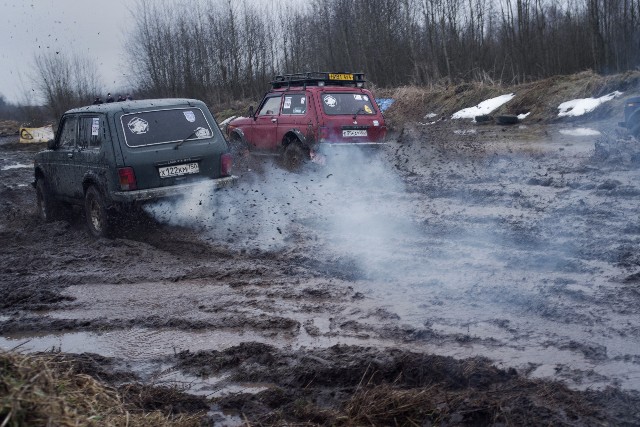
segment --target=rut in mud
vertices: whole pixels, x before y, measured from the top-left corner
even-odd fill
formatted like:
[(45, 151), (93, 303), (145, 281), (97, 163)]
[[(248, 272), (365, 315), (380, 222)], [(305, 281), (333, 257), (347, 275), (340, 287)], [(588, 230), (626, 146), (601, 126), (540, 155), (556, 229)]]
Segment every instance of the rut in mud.
[[(211, 417), (235, 414), (219, 422), (241, 423), (240, 413), (257, 423), (278, 424), (284, 420), (334, 424), (345, 417), (356, 423), (387, 423), (394, 397), (433, 409), (427, 415), (414, 408), (401, 419), (465, 424), (499, 422), (518, 424), (534, 419), (556, 424), (639, 423), (637, 408), (640, 374), (638, 215), (640, 148), (635, 140), (605, 133), (595, 137), (568, 137), (553, 127), (472, 127), (443, 123), (430, 126), (407, 127), (401, 138), (376, 156), (363, 158), (337, 153), (330, 166), (292, 175), (264, 161), (241, 169), (241, 184), (211, 197), (195, 194), (182, 202), (151, 205), (145, 218), (115, 240), (94, 240), (87, 235), (79, 211), (68, 220), (45, 225), (37, 222), (29, 165), (33, 152), (14, 144), (2, 144), (0, 234), (2, 238), (0, 274), (0, 347), (98, 354), (147, 385), (189, 384), (189, 393), (216, 398)], [(376, 408), (387, 408), (375, 419), (357, 418)], [(446, 403), (440, 396), (446, 391), (452, 398)]]

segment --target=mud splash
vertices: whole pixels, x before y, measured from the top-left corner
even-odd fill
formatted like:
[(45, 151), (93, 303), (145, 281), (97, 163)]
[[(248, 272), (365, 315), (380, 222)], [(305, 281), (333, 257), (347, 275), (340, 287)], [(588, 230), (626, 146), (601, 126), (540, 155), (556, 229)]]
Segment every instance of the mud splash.
[[(374, 358), (387, 358), (395, 351), (453, 358), (462, 364), (481, 355), (511, 374), (532, 379), (559, 380), (576, 390), (601, 390), (600, 400), (611, 390), (640, 390), (640, 326), (637, 314), (639, 271), (637, 208), (640, 150), (635, 142), (607, 137), (577, 137), (531, 127), (502, 129), (478, 128), (475, 133), (454, 134), (443, 124), (411, 128), (376, 159), (357, 163), (372, 167), (315, 170), (291, 176), (267, 164), (246, 173), (236, 193), (228, 191), (205, 198), (196, 195), (181, 205), (168, 204), (151, 207), (156, 220), (116, 240), (90, 240), (79, 219), (44, 225), (23, 212), (35, 209), (29, 169), (0, 170), (1, 238), (0, 290), (5, 297), (0, 312), (0, 348), (20, 347), (24, 351), (54, 350), (72, 353), (92, 352), (125, 361), (145, 381), (173, 372), (176, 383), (202, 382), (193, 392), (214, 392), (216, 386), (248, 388), (219, 398), (223, 408), (264, 415), (274, 407), (290, 409), (297, 388), (278, 382), (279, 403), (267, 401), (266, 394), (274, 394), (270, 372), (288, 357), (313, 371), (317, 358), (328, 361), (329, 378), (339, 378), (339, 363), (329, 355), (337, 345), (349, 345), (340, 356), (356, 365), (370, 362), (366, 348), (377, 348)], [(192, 355), (216, 362), (246, 351), (250, 356), (262, 352), (267, 362), (208, 373), (213, 379), (204, 381), (198, 371), (211, 368)], [(12, 163), (28, 163), (31, 152), (9, 149)], [(355, 395), (336, 383), (333, 392)]]

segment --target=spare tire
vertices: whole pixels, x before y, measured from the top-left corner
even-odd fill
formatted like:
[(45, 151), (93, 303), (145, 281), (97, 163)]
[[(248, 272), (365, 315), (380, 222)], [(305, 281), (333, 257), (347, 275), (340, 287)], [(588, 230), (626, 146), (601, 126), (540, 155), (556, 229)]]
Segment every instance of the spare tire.
[(497, 120), (498, 124), (504, 125), (508, 125), (517, 124), (519, 120), (517, 116), (515, 115), (502, 115), (497, 117)]

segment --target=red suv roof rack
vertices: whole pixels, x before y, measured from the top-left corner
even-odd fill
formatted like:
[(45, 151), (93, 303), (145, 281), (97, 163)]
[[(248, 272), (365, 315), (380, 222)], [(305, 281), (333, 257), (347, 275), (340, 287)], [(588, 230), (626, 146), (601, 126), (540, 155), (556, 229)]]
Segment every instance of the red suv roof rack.
[(273, 89), (295, 86), (345, 86), (364, 87), (365, 80), (364, 73), (328, 72), (308, 72), (304, 73), (300, 73), (277, 75), (274, 80), (270, 82)]

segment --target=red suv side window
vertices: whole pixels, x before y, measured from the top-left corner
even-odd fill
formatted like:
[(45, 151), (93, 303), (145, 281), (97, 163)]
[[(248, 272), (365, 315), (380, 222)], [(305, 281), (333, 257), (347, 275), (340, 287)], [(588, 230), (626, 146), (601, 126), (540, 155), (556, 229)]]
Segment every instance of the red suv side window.
[(279, 113), (281, 100), (281, 96), (275, 96), (273, 97), (268, 97), (265, 101), (263, 105), (258, 114), (258, 116), (269, 115), (276, 115)]
[(305, 94), (284, 94), (284, 101), (282, 109), (282, 114), (305, 114), (307, 110), (307, 98)]

